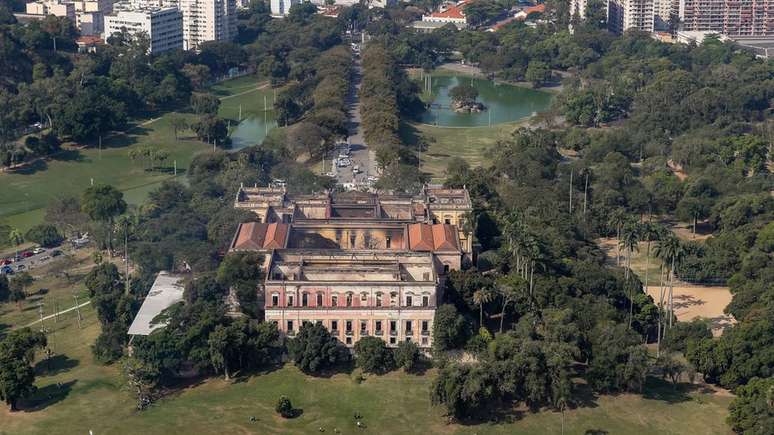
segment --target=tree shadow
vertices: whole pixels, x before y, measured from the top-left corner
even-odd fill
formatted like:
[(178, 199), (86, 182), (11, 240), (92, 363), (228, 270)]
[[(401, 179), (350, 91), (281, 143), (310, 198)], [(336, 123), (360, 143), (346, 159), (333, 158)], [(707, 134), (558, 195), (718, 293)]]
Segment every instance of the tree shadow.
[(578, 382), (573, 385), (573, 389), (572, 402), (570, 406), (572, 408), (594, 408), (598, 407), (597, 401), (599, 397), (589, 384), (584, 382)]
[(80, 162), (84, 161), (84, 157), (80, 150), (76, 149), (68, 149), (52, 154), (50, 157), (51, 160), (71, 162)]
[(682, 309), (687, 308), (692, 306), (703, 305), (707, 303), (700, 299), (699, 299), (692, 295), (674, 295), (673, 298), (674, 309)]
[(37, 375), (56, 375), (67, 371), (79, 365), (79, 360), (70, 358), (63, 354), (59, 354), (47, 359), (40, 360), (36, 363), (34, 369)]
[(1, 338), (5, 335), (7, 331), (10, 331), (10, 325), (4, 323), (0, 323), (0, 338)]
[(646, 399), (663, 401), (672, 404), (680, 403), (692, 400), (689, 394), (699, 389), (699, 385), (687, 383), (680, 383), (676, 385), (663, 379), (651, 376), (647, 378), (643, 389), (642, 396)]
[(63, 400), (68, 396), (77, 380), (73, 380), (65, 383), (53, 383), (41, 388), (38, 388), (34, 394), (30, 397), (22, 400), (19, 408), (25, 412), (33, 412), (41, 410)]
[(34, 161), (21, 167), (15, 168), (10, 172), (22, 175), (32, 175), (40, 171), (44, 171), (48, 169), (48, 164), (45, 159), (38, 159)]

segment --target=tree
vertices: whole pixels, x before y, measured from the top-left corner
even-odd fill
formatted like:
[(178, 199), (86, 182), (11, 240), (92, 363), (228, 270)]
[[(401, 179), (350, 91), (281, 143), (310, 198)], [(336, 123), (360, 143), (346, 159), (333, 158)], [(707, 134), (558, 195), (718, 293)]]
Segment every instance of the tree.
[(729, 407), (729, 414), (726, 420), (734, 432), (738, 433), (756, 435), (766, 435), (774, 425), (774, 377), (760, 378), (752, 378), (749, 383), (734, 390), (735, 397)]
[(48, 204), (44, 220), (47, 223), (55, 225), (59, 230), (61, 234), (67, 235), (71, 235), (82, 229), (87, 223), (87, 217), (81, 210), (81, 206), (80, 199), (75, 196), (65, 196), (52, 199)]
[(455, 306), (450, 304), (444, 304), (437, 308), (434, 316), (433, 329), (433, 345), (434, 351), (443, 351), (460, 347), (466, 342), (470, 332), (470, 327), (463, 316), (459, 314)]
[(406, 341), (401, 341), (398, 345), (397, 349), (395, 349), (394, 357), (396, 366), (402, 368), (406, 372), (410, 372), (415, 368), (419, 361), (420, 357), (420, 352), (418, 347), (414, 342)]
[(40, 224), (31, 228), (25, 235), (26, 239), (47, 248), (58, 246), (64, 239), (55, 226), (48, 224)]
[(480, 316), (480, 321), (479, 323), (480, 327), (484, 327), (483, 320), (483, 306), (488, 303), (494, 300), (495, 294), (492, 290), (486, 288), (478, 290), (474, 293), (473, 298), (475, 305), (479, 306)]
[(663, 377), (671, 379), (672, 384), (676, 386), (682, 373), (686, 370), (686, 366), (667, 351), (656, 359), (655, 365), (660, 371)]
[(640, 232), (637, 224), (628, 224), (624, 226), (622, 237), (619, 241), (619, 250), (622, 246), (626, 251), (627, 255), (625, 269), (625, 283), (629, 290), (628, 299), (629, 297), (629, 317), (628, 324), (631, 328), (633, 313), (634, 298), (633, 295), (633, 285), (629, 281), (629, 276), (631, 272), (631, 257), (633, 252), (639, 250)]
[(216, 371), (222, 370), (224, 374), (225, 380), (229, 380), (229, 357), (228, 352), (232, 345), (233, 338), (230, 333), (229, 328), (222, 325), (217, 325), (213, 331), (209, 335), (208, 342), (211, 362)]
[(527, 69), (525, 73), (525, 80), (532, 83), (534, 87), (538, 87), (543, 86), (546, 82), (550, 80), (551, 76), (551, 71), (549, 67), (546, 63), (539, 61), (534, 60), (529, 62)]
[(453, 101), (462, 103), (475, 102), (479, 94), (478, 90), (473, 86), (467, 83), (463, 83), (456, 86), (449, 91), (449, 95)]
[(0, 274), (0, 303), (4, 303), (9, 301), (11, 293), (10, 292), (9, 282), (7, 276), (4, 274)]
[(225, 145), (228, 137), (228, 131), (226, 123), (223, 119), (212, 115), (205, 115), (190, 126), (197, 136), (198, 140), (206, 140), (207, 143), (214, 143), (223, 146)]
[(386, 343), (380, 338), (371, 336), (367, 336), (360, 339), (354, 346), (356, 363), (363, 371), (368, 373), (383, 374), (393, 369), (395, 365), (394, 357), (391, 350), (386, 347)]
[(442, 368), (434, 380), (431, 387), (431, 400), (434, 405), (444, 405), (447, 414), (459, 419), (471, 418), (479, 416), (488, 410), (490, 406), (496, 403), (500, 397), (496, 375), (488, 364), (474, 364), (452, 363)]
[(33, 277), (26, 271), (17, 274), (10, 282), (9, 286), (10, 292), (10, 300), (16, 303), (19, 310), (21, 310), (21, 302), (26, 299), (26, 288), (30, 286), (33, 282)]
[(294, 410), (290, 399), (283, 395), (279, 399), (275, 407), (275, 411), (279, 414), (284, 418), (290, 418), (294, 416)]
[[(85, 190), (82, 197), (81, 202), (82, 211), (88, 215), (92, 220), (103, 223), (106, 227), (106, 231), (110, 232), (112, 230), (115, 217), (125, 212), (127, 205), (123, 198), (123, 193), (118, 190), (113, 186), (101, 184), (90, 187)], [(112, 237), (108, 237), (108, 247), (112, 255), (113, 250)]]
[(675, 269), (679, 261), (686, 254), (679, 239), (675, 235), (671, 234), (657, 243), (655, 253), (667, 266), (669, 278), (669, 290), (667, 302), (669, 317), (668, 324), (671, 329), (674, 315), (673, 304), (673, 290)]
[(191, 97), (191, 106), (194, 112), (199, 115), (217, 115), (221, 102), (219, 98), (210, 94), (193, 94)]
[(179, 132), (183, 131), (189, 128), (189, 125), (186, 119), (182, 116), (176, 115), (171, 118), (170, 124), (173, 128), (175, 140), (178, 140), (179, 136), (178, 137)]
[(515, 302), (520, 296), (524, 296), (527, 292), (527, 282), (522, 277), (512, 274), (499, 281), (497, 289), (503, 301), (501, 314), (500, 317), (500, 326), (499, 330), (502, 334), (506, 311), (509, 305)]
[(13, 245), (17, 246), (23, 243), (24, 239), (21, 232), (17, 229), (16, 228), (12, 228), (9, 233), (8, 236), (8, 242)]
[(121, 368), (127, 388), (136, 396), (138, 410), (144, 410), (154, 399), (156, 395), (156, 390), (160, 375), (159, 371), (155, 366), (135, 357), (124, 357), (121, 361)]
[(307, 323), (302, 325), (296, 338), (289, 340), (288, 345), (289, 356), (302, 371), (313, 374), (332, 368), (348, 359), (346, 351), (335, 337), (333, 337), (323, 325), (318, 323), (313, 324)]
[(35, 372), (32, 366), (36, 350), (41, 349), (47, 345), (46, 336), (41, 332), (34, 332), (28, 328), (24, 328), (8, 333), (0, 342), (0, 397), (9, 407), (10, 411), (15, 411), (18, 400), (36, 391), (34, 384), (35, 378)]

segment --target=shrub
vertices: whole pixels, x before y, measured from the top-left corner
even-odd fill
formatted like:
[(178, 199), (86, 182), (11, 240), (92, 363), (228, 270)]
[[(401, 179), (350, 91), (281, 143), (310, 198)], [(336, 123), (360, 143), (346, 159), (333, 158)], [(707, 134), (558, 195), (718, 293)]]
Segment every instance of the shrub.
[(290, 357), (301, 370), (307, 373), (316, 373), (323, 370), (331, 368), (348, 360), (349, 356), (348, 351), (335, 339), (322, 324), (307, 324), (302, 325), (296, 338), (288, 341), (288, 352)]
[(293, 413), (293, 408), (290, 399), (283, 395), (279, 399), (275, 407), (275, 411), (280, 414), (284, 418), (289, 418), (293, 417), (294, 411)]

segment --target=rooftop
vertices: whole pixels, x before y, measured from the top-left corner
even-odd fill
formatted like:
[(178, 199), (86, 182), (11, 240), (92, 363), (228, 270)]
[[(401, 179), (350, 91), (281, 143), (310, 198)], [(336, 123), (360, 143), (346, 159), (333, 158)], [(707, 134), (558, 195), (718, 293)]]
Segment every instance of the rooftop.
[(128, 335), (137, 335), (146, 336), (151, 334), (155, 330), (166, 326), (166, 322), (162, 321), (155, 324), (154, 319), (166, 309), (174, 304), (183, 300), (184, 287), (182, 283), (184, 276), (172, 274), (168, 272), (162, 271), (157, 276), (139, 311), (135, 317), (128, 331)]

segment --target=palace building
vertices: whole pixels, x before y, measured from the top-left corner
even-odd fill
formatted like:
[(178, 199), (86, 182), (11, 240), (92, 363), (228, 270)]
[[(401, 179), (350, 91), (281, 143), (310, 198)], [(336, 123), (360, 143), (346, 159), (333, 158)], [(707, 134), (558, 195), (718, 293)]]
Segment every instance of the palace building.
[(263, 270), (267, 273), (262, 288), (266, 320), (276, 324), (282, 333), (292, 337), (304, 322), (320, 322), (347, 346), (353, 346), (361, 337), (372, 335), (382, 338), (390, 347), (406, 340), (413, 341), (423, 348), (432, 346), (431, 330), (435, 309), (441, 297), (445, 278), (449, 271), (458, 269), (472, 257), (472, 238), (464, 229), (464, 220), (472, 208), (467, 190), (427, 186), (419, 196), (385, 195), (357, 192), (327, 193), (312, 195), (289, 195), (284, 188), (241, 188), (234, 205), (256, 213), (256, 221), (240, 224), (230, 247), (230, 251), (252, 251), (264, 254)]

